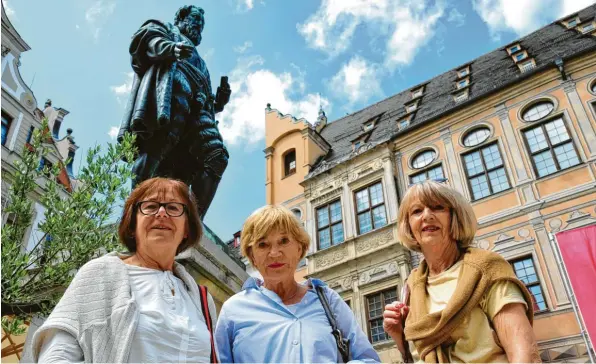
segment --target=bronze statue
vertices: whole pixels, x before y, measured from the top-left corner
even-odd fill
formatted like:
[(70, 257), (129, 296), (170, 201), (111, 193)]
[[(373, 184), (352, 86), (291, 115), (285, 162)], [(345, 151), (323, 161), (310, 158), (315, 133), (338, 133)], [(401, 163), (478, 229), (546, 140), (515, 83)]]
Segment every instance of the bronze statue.
[(226, 77), (222, 77), (215, 97), (212, 92), (210, 77), (205, 61), (201, 58), (196, 48), (200, 44), (205, 23), (204, 9), (193, 5), (181, 7), (176, 13), (174, 24), (148, 19), (134, 35), (130, 45), (131, 63), (135, 74), (131, 93), (120, 131), (119, 141), (125, 132), (129, 131), (137, 135), (136, 143), (139, 151), (133, 167), (136, 177), (133, 181), (133, 188), (137, 183), (156, 176), (176, 178), (189, 184), (197, 198), (199, 211), (204, 218), (228, 162), (229, 154), (223, 143), (215, 118), (215, 113), (221, 112), (229, 100), (231, 91)]

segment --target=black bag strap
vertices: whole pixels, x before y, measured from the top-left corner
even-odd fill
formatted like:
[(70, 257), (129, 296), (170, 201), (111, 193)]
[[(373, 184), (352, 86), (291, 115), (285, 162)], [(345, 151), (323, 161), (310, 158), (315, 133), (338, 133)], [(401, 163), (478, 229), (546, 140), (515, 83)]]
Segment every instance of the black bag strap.
[(335, 338), (338, 350), (342, 357), (344, 363), (347, 363), (350, 359), (350, 350), (349, 339), (345, 339), (342, 334), (338, 327), (334, 316), (330, 309), (328, 301), (325, 295), (324, 290), (322, 286), (316, 286), (316, 291), (320, 301), (323, 307), (330, 325), (332, 329), (332, 334)]
[(211, 353), (210, 357), (211, 363), (219, 363), (218, 360), (214, 342), (213, 328), (213, 324), (210, 313), (209, 309), (208, 300), (208, 294), (207, 287), (197, 284), (198, 288), (199, 288), (201, 304), (202, 311), (205, 322), (210, 334)]

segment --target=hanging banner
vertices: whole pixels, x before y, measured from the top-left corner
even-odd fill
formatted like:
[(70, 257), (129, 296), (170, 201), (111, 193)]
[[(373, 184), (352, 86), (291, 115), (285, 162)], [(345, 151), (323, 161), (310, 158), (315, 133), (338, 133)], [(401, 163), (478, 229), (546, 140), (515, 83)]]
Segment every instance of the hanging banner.
[(593, 346), (596, 339), (596, 225), (593, 225), (562, 232), (556, 234), (556, 240), (559, 247), (568, 276), (588, 335)]

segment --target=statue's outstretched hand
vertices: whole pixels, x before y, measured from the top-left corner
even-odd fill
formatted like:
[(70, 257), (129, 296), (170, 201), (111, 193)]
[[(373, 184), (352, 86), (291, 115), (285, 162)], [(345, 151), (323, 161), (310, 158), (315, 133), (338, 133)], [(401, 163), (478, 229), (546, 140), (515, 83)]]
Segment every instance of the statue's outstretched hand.
[(176, 59), (180, 60), (190, 58), (192, 54), (194, 47), (187, 44), (183, 42), (179, 42), (175, 44), (174, 50), (174, 54), (176, 58)]
[(229, 85), (227, 76), (222, 76), (221, 78), (220, 85), (217, 89), (214, 108), (216, 113), (223, 111), (225, 106), (229, 101), (231, 93), (230, 85)]

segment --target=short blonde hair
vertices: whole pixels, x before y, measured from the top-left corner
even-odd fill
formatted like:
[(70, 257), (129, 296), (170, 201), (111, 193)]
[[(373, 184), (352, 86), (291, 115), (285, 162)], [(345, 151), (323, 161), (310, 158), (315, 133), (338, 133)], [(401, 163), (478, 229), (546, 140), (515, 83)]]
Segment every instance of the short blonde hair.
[(275, 230), (283, 231), (291, 235), (293, 239), (297, 241), (302, 248), (302, 252), (301, 259), (304, 258), (310, 247), (310, 237), (304, 229), (301, 223), (291, 211), (285, 207), (280, 205), (267, 205), (258, 209), (251, 214), (244, 223), (241, 234), (241, 242), (240, 246), (242, 256), (246, 257), (253, 263), (250, 252), (255, 244), (264, 238), (271, 232)]
[(442, 205), (450, 209), (451, 217), (451, 223), (450, 232), (451, 238), (455, 240), (460, 249), (466, 248), (473, 242), (477, 227), (477, 221), (471, 204), (458, 192), (452, 188), (444, 184), (433, 181), (424, 181), (424, 182), (413, 185), (407, 191), (399, 208), (398, 219), (398, 237), (403, 244), (411, 250), (421, 252), (420, 244), (415, 240), (409, 224), (410, 211), (411, 205), (417, 201), (426, 206)]

